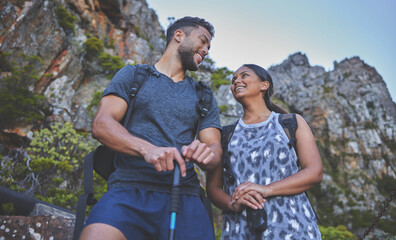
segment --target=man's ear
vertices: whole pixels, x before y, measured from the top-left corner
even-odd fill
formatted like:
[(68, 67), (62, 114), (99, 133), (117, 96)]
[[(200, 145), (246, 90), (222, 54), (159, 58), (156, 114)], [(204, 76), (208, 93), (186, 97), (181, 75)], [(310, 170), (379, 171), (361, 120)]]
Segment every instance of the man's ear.
[(261, 87), (260, 86), (261, 91), (265, 91), (270, 87), (270, 83), (268, 81), (264, 81), (260, 83)]
[(174, 33), (174, 38), (177, 43), (181, 43), (184, 39), (186, 36), (186, 35), (181, 29), (177, 29)]

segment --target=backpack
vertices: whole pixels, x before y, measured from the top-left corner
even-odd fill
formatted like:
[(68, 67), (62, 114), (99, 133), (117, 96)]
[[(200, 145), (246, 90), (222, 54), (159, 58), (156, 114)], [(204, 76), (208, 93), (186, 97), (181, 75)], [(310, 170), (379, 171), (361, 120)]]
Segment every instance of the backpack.
[[(290, 149), (293, 148), (297, 154), (296, 148), (296, 144), (297, 140), (296, 137), (296, 133), (298, 125), (295, 112), (291, 114), (280, 114), (278, 120), (280, 124), (284, 130), (289, 140), (288, 145)], [(238, 121), (237, 121), (229, 125), (222, 127), (221, 138), (221, 144), (223, 151), (224, 155), (228, 150), (228, 144), (232, 136), (237, 125)], [(229, 180), (233, 177), (229, 168), (226, 164), (224, 167), (225, 172), (223, 176)], [(310, 203), (313, 211), (318, 222), (321, 223), (319, 218), (311, 203)], [(299, 160), (297, 155), (297, 164), (300, 168)], [(309, 202), (310, 202), (307, 192), (304, 192), (307, 197)]]
[[(114, 160), (117, 153), (113, 150), (103, 145), (101, 145), (84, 157), (84, 167), (83, 165), (84, 173), (83, 179), (84, 185), (84, 194), (79, 197), (76, 210), (76, 218), (73, 236), (73, 240), (78, 240), (84, 226), (85, 218), (85, 212), (87, 204), (93, 206), (97, 201), (94, 196), (93, 187), (93, 171), (97, 172), (101, 177), (107, 181), (111, 173), (115, 171), (114, 164)], [(134, 78), (131, 84), (130, 93), (130, 98), (126, 114), (122, 122), (124, 127), (126, 127), (130, 118), (135, 100), (135, 98), (141, 88), (144, 84), (149, 74), (154, 74), (152, 69), (147, 65), (140, 64), (135, 66)], [(212, 101), (212, 93), (210, 88), (206, 84), (201, 81), (197, 82), (194, 81), (196, 91), (198, 99), (196, 106), (196, 110), (198, 111), (200, 118), (197, 128), (197, 135), (198, 133), (201, 119), (205, 118), (210, 109)], [(200, 197), (208, 213), (210, 219), (213, 225), (212, 209), (210, 201), (207, 199), (205, 191), (201, 186), (200, 191)]]

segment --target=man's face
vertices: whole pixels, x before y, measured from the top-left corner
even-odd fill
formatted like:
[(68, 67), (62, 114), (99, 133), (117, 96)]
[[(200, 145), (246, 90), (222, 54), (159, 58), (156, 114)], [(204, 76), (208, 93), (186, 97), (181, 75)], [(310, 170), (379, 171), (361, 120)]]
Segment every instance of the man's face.
[(184, 39), (178, 49), (179, 56), (182, 64), (183, 69), (186, 70), (194, 71), (198, 70), (198, 65), (202, 62), (204, 58), (208, 53), (210, 46), (211, 37), (209, 33), (204, 27), (200, 26), (197, 28), (192, 30), (190, 34)]

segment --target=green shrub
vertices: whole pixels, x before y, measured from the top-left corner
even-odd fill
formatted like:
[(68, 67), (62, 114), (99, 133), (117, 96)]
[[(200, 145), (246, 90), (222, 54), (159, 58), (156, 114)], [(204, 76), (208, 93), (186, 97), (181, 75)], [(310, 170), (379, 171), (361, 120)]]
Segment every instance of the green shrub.
[(86, 56), (89, 58), (95, 58), (99, 56), (103, 53), (104, 49), (104, 46), (101, 40), (95, 37), (89, 37), (83, 44), (87, 54)]
[(329, 226), (331, 227), (318, 226), (321, 233), (322, 237), (323, 240), (356, 240), (357, 238), (354, 234), (348, 231), (347, 228), (343, 225), (339, 225), (336, 227)]
[(227, 105), (220, 105), (219, 108), (219, 112), (222, 113), (227, 112), (229, 108), (229, 106)]
[(203, 70), (211, 72), (215, 71), (216, 67), (215, 69), (215, 62), (208, 56), (206, 56), (203, 61), (203, 63), (202, 61), (199, 67), (201, 71), (202, 70)]
[(19, 56), (21, 61), (20, 65), (14, 61), (9, 61), (8, 59), (11, 55), (8, 53), (0, 53), (0, 63), (7, 63), (1, 66), (1, 70), (9, 73), (0, 79), (0, 125), (3, 129), (8, 128), (12, 128), (22, 123), (27, 124), (31, 124), (43, 120), (48, 113), (49, 115), (49, 106), (45, 97), (41, 94), (36, 94), (28, 89), (39, 81), (38, 73), (36, 69), (39, 69), (42, 64), (42, 62), (40, 58), (36, 56), (30, 56), (23, 54)]
[(100, 101), (103, 94), (103, 91), (98, 91), (96, 92), (95, 92), (88, 107), (87, 108), (87, 109), (89, 113), (89, 115), (94, 116), (95, 112), (92, 111), (93, 108), (98, 106)]
[(104, 73), (108, 75), (108, 78), (112, 78), (115, 73), (123, 67), (125, 66), (125, 64), (120, 57), (111, 55), (107, 53), (101, 53), (99, 58), (101, 66), (104, 72)]
[(60, 27), (61, 26), (64, 30), (65, 32), (69, 32), (69, 31), (74, 33), (74, 23), (77, 22), (77, 18), (74, 16), (69, 12), (62, 6), (57, 6), (55, 10), (55, 13), (59, 20)]
[(30, 145), (27, 149), (29, 156), (26, 160), (29, 168), (29, 172), (33, 173), (38, 182), (39, 186), (35, 189), (34, 194), (38, 199), (69, 209), (74, 209), (76, 205), (78, 196), (82, 193), (81, 183), (82, 175), (83, 157), (94, 148), (94, 144), (88, 140), (86, 136), (75, 131), (70, 123), (67, 122), (63, 124), (57, 123), (48, 128), (42, 129), (35, 133)]
[(15, 207), (13, 203), (12, 202), (8, 202), (8, 203), (1, 204), (0, 213), (2, 215), (7, 215), (9, 216), (14, 214), (15, 212)]
[(231, 83), (228, 79), (231, 74), (232, 76), (232, 71), (229, 70), (225, 67), (224, 67), (216, 70), (211, 76), (211, 80), (212, 82), (211, 87), (213, 90), (217, 90), (218, 89), (220, 85), (224, 85), (231, 84)]

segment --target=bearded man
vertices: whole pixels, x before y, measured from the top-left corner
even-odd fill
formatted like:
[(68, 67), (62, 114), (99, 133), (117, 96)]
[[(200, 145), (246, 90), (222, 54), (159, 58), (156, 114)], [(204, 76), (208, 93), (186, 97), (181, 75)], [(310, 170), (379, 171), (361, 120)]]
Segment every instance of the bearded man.
[(171, 24), (167, 30), (167, 44), (163, 56), (153, 65), (146, 65), (149, 71), (148, 76), (136, 97), (132, 113), (126, 129), (121, 123), (128, 109), (131, 82), (133, 82), (136, 66), (127, 65), (115, 75), (102, 97), (92, 127), (92, 136), (105, 145), (118, 152), (115, 162), (115, 169), (108, 181), (108, 191), (93, 208), (88, 218), (80, 239), (167, 239), (169, 231), (169, 201), (175, 160), (179, 166), (181, 173), (181, 196), (176, 225), (176, 239), (214, 239), (213, 227), (199, 195), (199, 181), (193, 163), (197, 164), (204, 170), (214, 169), (220, 162), (222, 152), (220, 144), (220, 124), (217, 104), (211, 91), (212, 99), (208, 114), (202, 120), (196, 109), (198, 99), (195, 87), (196, 83), (186, 75), (186, 70), (195, 71), (208, 53), (214, 33), (213, 26), (202, 18), (184, 17)]

